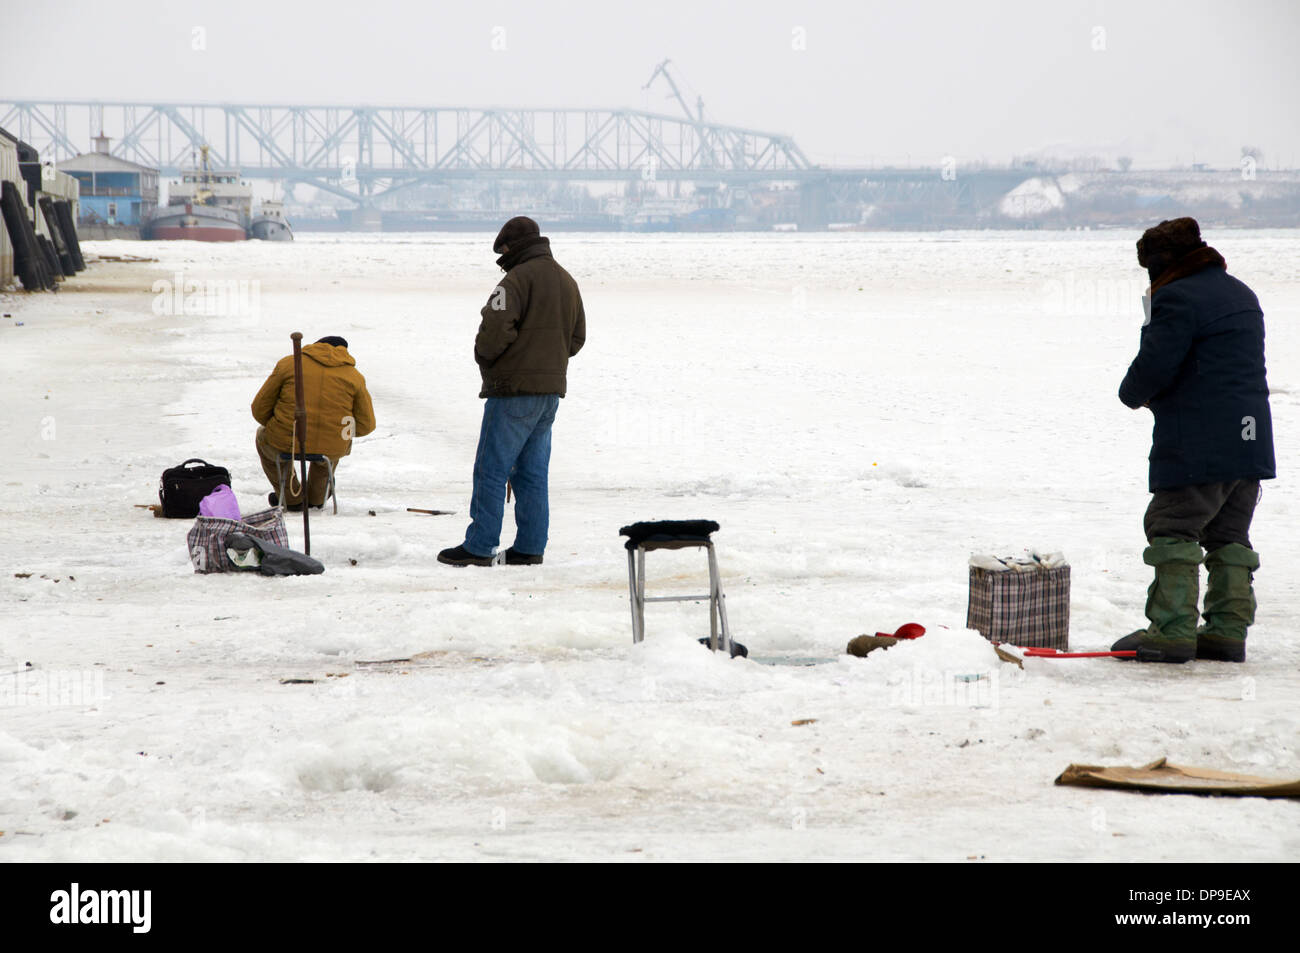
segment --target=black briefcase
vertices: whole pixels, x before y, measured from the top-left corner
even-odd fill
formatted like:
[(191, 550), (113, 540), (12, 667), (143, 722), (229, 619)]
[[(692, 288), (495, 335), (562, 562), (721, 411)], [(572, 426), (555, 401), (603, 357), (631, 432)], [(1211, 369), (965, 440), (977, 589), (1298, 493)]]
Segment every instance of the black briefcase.
[(199, 505), (202, 499), (222, 485), (231, 486), (230, 472), (224, 467), (214, 466), (199, 458), (191, 458), (179, 466), (165, 470), (160, 481), (159, 495), (163, 516), (169, 518), (196, 518), (199, 514)]

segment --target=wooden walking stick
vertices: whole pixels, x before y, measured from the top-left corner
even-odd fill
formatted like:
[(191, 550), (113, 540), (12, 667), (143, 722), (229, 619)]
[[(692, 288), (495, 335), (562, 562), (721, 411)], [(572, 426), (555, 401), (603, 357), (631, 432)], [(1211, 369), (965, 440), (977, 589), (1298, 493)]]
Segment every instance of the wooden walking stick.
[(301, 343), (303, 334), (295, 331), (291, 335), (293, 347), (295, 382), (295, 446), (293, 452), (300, 455), (301, 477), (301, 499), (304, 529), (304, 554), (310, 555), (309, 511), (308, 488), (308, 466), (306, 458), (305, 437), (307, 423), (302, 365)]

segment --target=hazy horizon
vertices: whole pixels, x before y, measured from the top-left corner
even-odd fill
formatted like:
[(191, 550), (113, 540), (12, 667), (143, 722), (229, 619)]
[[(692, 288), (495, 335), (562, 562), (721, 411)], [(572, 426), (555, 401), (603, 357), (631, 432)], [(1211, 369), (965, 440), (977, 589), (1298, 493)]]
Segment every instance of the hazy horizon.
[(692, 109), (700, 94), (709, 120), (791, 135), (813, 162), (837, 165), (1001, 161), (1027, 156), (1131, 158), (1136, 166), (1235, 165), (1245, 145), (1263, 150), (1262, 167), (1300, 167), (1300, 83), (1292, 60), (1300, 38), (1300, 3), (1256, 0), (1230, 10), (1208, 2), (1112, 4), (1099, 0), (1071, 0), (1046, 8), (1035, 2), (874, 4), (759, 2), (745, 6), (670, 2), (651, 8), (619, 8), (583, 1), (556, 8), (513, 2), (433, 8), (380, 0), (359, 8), (329, 4), (127, 0), (103, 6), (69, 0), (7, 10), (0, 45), (0, 93), (6, 98), (188, 102), (639, 108), (675, 115), (682, 111), (662, 79), (642, 90), (656, 65), (667, 57)]

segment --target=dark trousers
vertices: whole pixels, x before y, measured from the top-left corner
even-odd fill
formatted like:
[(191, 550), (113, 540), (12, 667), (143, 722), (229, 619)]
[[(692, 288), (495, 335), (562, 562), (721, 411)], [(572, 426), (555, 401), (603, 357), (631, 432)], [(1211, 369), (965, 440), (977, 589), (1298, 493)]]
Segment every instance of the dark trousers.
[(1144, 527), (1148, 541), (1161, 537), (1199, 542), (1208, 553), (1234, 542), (1250, 548), (1249, 529), (1260, 493), (1259, 480), (1235, 480), (1154, 491), (1144, 518)]
[[(279, 491), (277, 458), (281, 450), (270, 445), (265, 436), (266, 427), (259, 427), (256, 433), (255, 443), (264, 473), (274, 490)], [(328, 469), (322, 464), (312, 462), (308, 470), (308, 503), (312, 506), (322, 507), (327, 498), (328, 484)], [(301, 506), (302, 500), (299, 472), (302, 464), (285, 462), (282, 466), (289, 470), (286, 479), (285, 498), (279, 501), (282, 506)], [(336, 475), (339, 463), (337, 458), (330, 458)]]

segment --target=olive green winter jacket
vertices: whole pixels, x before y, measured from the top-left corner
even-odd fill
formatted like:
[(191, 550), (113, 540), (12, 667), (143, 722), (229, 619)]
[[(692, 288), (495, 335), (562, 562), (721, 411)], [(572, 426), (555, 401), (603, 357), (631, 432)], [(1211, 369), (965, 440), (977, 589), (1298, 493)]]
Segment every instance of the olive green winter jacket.
[(481, 310), (482, 319), (475, 341), (475, 358), (480, 368), (482, 380), (481, 398), (520, 395), (565, 395), (567, 363), (585, 343), (585, 315), (577, 283), (552, 257), (548, 243), (544, 240), (523, 250)]

